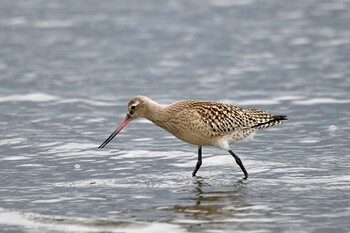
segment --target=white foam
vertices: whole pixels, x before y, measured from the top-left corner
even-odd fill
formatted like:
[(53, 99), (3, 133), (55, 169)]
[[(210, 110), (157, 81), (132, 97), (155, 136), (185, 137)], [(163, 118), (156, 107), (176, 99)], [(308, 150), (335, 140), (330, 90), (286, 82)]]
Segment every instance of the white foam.
[(300, 105), (309, 105), (326, 104), (339, 104), (350, 103), (350, 99), (343, 99), (325, 98), (313, 98), (309, 99), (299, 100), (292, 101), (293, 104)]
[(19, 95), (14, 95), (4, 96), (0, 97), (0, 102), (18, 102), (22, 101), (35, 102), (47, 102), (54, 101), (59, 99), (59, 97), (53, 95), (49, 95), (44, 93), (31, 93), (27, 94)]
[(59, 104), (64, 103), (82, 103), (93, 106), (115, 106), (116, 104), (115, 102), (105, 101), (94, 100), (83, 98), (68, 98), (66, 99), (62, 99), (58, 101)]
[(234, 0), (236, 1), (228, 0), (211, 0), (210, 3), (214, 6), (220, 7), (237, 6), (241, 6), (248, 5), (254, 3), (254, 0)]
[(86, 150), (92, 150), (97, 149), (97, 148), (96, 144), (90, 143), (79, 143), (71, 142), (69, 143), (64, 143), (60, 145), (54, 145), (56, 146), (49, 147), (48, 151), (52, 153), (56, 153), (59, 156), (66, 156), (64, 155), (59, 155), (59, 153), (69, 152), (73, 152), (75, 153), (80, 152)]
[(155, 139), (153, 138), (135, 138), (131, 140), (137, 142), (148, 141), (152, 141)]
[(240, 106), (255, 105), (275, 105), (280, 103), (280, 101), (276, 99), (252, 99), (250, 100), (240, 101), (239, 104)]
[(68, 200), (72, 200), (74, 198), (55, 198), (51, 199), (42, 199), (31, 201), (31, 203), (56, 203)]
[(311, 144), (320, 142), (320, 140), (311, 138), (307, 138), (309, 139), (302, 139), (299, 141), (300, 143)]
[(0, 160), (4, 161), (8, 161), (21, 160), (26, 160), (31, 158), (27, 156), (8, 156), (10, 157), (5, 157)]
[(334, 132), (338, 130), (338, 127), (334, 125), (330, 125), (328, 128), (329, 133), (330, 132)]
[(43, 165), (41, 164), (33, 164), (30, 163), (26, 164), (22, 164), (15, 166), (18, 167), (43, 167)]
[(154, 223), (113, 220), (105, 219), (71, 218), (60, 216), (49, 216), (30, 213), (24, 213), (13, 211), (11, 211), (0, 208), (0, 225), (11, 225), (23, 227), (30, 232), (84, 232), (110, 232), (139, 233), (137, 232), (149, 233), (158, 232), (160, 228), (163, 232), (172, 233), (182, 233), (186, 231), (177, 225), (165, 223), (154, 222)]
[(258, 99), (242, 100), (238, 102), (233, 103), (232, 100), (228, 99), (223, 99), (219, 100), (219, 102), (236, 105), (239, 106), (247, 106), (251, 105), (255, 106), (262, 105), (275, 105), (280, 103), (280, 100), (277, 98), (273, 98), (275, 99)]
[[(303, 188), (302, 186), (303, 190), (314, 190), (316, 186), (318, 187), (323, 184), (322, 189), (335, 190), (339, 190), (341, 186), (342, 187), (349, 190), (349, 185), (350, 175), (344, 175), (342, 176), (330, 176), (314, 177), (310, 177), (307, 179), (303, 179), (302, 184), (303, 185), (308, 185), (304, 187)], [(300, 180), (299, 177), (293, 176), (285, 176), (281, 177), (281, 182), (289, 184), (300, 184)], [(299, 188), (301, 187), (293, 187), (293, 189)]]
[(17, 138), (7, 139), (0, 140), (0, 145), (6, 145), (19, 144), (27, 141), (27, 138), (25, 138), (15, 137)]
[(188, 153), (180, 151), (158, 151), (138, 150), (133, 150), (131, 151), (119, 151), (118, 155), (114, 157), (112, 157), (112, 159), (131, 158), (160, 158), (158, 157), (167, 158), (177, 158), (181, 157), (186, 158), (191, 158), (191, 155)]
[[(0, 102), (54, 102), (58, 104), (62, 104), (71, 103), (77, 104), (81, 103), (86, 104), (92, 106), (115, 106), (116, 104), (115, 102), (100, 100), (96, 100), (84, 98), (62, 98), (58, 96), (47, 94), (45, 93), (36, 92), (32, 93), (24, 94), (12, 95), (4, 96), (0, 96)], [(97, 118), (95, 122), (99, 122), (102, 120)]]

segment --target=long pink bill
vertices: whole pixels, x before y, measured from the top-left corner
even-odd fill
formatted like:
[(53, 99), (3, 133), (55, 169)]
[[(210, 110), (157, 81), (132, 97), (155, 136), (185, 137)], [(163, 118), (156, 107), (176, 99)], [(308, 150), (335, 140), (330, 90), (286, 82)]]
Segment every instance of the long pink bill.
[(132, 119), (129, 115), (128, 113), (127, 115), (124, 119), (115, 130), (102, 144), (98, 147), (99, 149), (103, 148), (118, 134)]

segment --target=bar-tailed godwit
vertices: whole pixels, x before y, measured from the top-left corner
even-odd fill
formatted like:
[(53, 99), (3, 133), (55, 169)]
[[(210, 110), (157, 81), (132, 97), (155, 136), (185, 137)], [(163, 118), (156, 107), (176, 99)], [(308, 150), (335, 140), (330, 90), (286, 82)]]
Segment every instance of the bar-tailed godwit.
[(229, 144), (241, 141), (254, 135), (258, 130), (270, 127), (276, 124), (281, 124), (281, 120), (287, 120), (287, 116), (281, 115), (272, 115), (263, 110), (244, 108), (226, 104), (211, 101), (191, 100), (183, 100), (175, 102), (167, 106), (161, 105), (147, 97), (143, 96), (136, 96), (129, 101), (128, 106), (128, 112), (125, 118), (115, 130), (98, 148), (104, 147), (132, 120), (138, 118), (145, 118), (169, 132), (182, 141), (198, 146), (198, 155), (197, 164), (191, 176), (195, 176), (202, 163), (202, 146), (213, 146), (227, 151), (232, 155), (244, 174), (244, 179), (248, 179), (248, 174), (241, 160), (232, 150)]

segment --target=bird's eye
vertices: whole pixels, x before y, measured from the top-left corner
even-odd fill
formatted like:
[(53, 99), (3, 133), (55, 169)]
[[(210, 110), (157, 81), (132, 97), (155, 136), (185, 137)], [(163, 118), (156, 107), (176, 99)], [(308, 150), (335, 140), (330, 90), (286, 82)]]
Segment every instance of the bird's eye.
[(135, 110), (136, 106), (134, 105), (133, 104), (130, 108), (132, 109), (130, 110)]

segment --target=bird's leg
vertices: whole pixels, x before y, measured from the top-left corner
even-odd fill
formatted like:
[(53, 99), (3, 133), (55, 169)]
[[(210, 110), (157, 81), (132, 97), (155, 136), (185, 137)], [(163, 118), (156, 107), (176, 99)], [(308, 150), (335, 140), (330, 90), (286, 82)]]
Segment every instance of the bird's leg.
[(231, 150), (229, 150), (229, 153), (234, 157), (236, 162), (240, 167), (243, 172), (245, 177), (243, 178), (246, 179), (248, 178), (248, 174), (240, 158)]
[(196, 166), (192, 174), (193, 177), (197, 175), (196, 174), (202, 164), (202, 146), (198, 146), (198, 158)]

